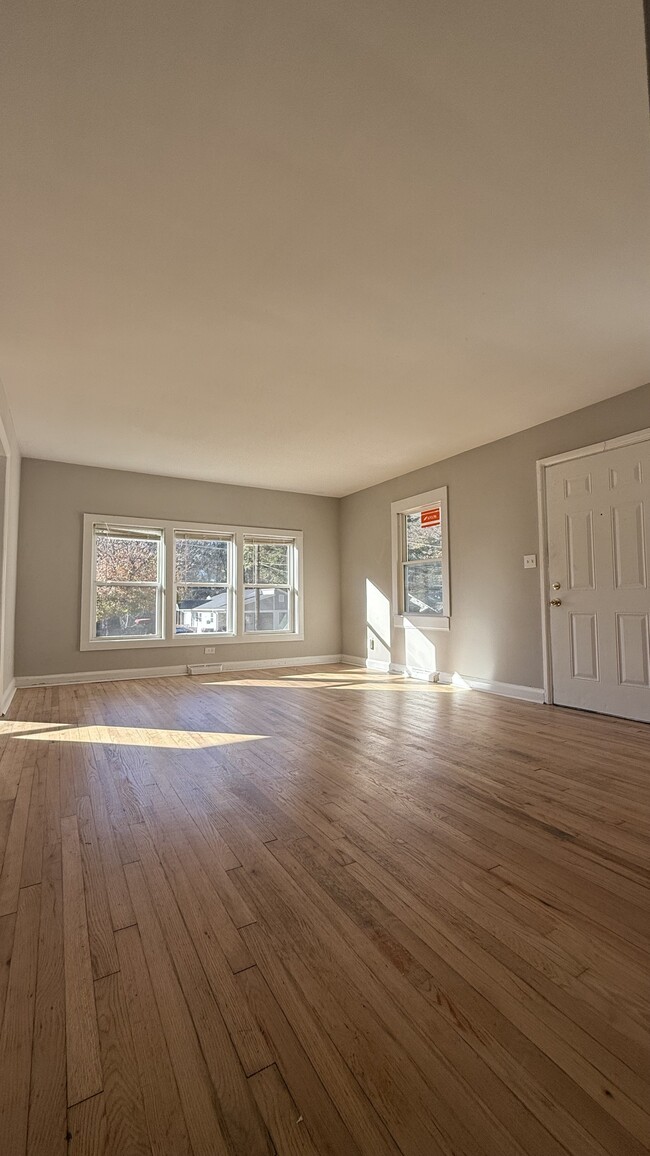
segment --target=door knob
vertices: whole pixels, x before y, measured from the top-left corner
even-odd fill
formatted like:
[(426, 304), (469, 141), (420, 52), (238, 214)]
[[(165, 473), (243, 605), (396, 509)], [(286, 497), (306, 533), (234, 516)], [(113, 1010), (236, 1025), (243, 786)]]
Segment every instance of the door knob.
[(550, 606), (555, 607), (561, 606), (562, 602), (561, 603), (561, 599), (551, 599), (549, 603)]

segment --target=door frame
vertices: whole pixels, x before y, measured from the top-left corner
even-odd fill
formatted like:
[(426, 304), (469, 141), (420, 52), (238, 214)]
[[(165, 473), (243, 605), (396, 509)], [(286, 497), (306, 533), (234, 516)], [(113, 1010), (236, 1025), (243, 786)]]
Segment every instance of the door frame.
[(551, 705), (554, 701), (553, 689), (549, 599), (548, 594), (549, 570), (547, 506), (547, 469), (560, 463), (605, 452), (614, 449), (650, 440), (650, 428), (645, 429), (537, 460), (536, 464), (539, 548), (540, 598), (541, 606), (544, 702)]

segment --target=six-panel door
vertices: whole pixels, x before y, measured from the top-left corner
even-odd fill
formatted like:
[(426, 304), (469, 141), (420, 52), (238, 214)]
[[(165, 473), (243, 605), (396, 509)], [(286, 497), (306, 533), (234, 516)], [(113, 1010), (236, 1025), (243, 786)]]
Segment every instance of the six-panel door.
[(650, 494), (650, 442), (644, 442), (560, 463), (547, 469), (547, 512), (549, 571), (548, 601), (561, 603), (550, 608), (553, 693), (555, 703), (650, 721), (650, 603), (648, 551)]

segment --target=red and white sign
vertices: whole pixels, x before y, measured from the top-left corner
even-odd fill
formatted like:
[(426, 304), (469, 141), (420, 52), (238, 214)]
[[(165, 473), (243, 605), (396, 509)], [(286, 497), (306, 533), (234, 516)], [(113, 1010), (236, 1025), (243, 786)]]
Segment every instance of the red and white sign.
[(437, 526), (441, 524), (441, 511), (440, 507), (435, 507), (430, 509), (421, 511), (421, 526), (424, 527)]

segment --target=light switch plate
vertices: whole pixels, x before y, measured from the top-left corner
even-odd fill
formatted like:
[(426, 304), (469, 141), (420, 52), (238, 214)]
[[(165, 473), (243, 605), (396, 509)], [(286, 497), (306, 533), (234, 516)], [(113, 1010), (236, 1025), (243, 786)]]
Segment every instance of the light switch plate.
[(533, 568), (537, 568), (537, 557), (535, 554), (523, 555), (523, 565), (525, 569)]

